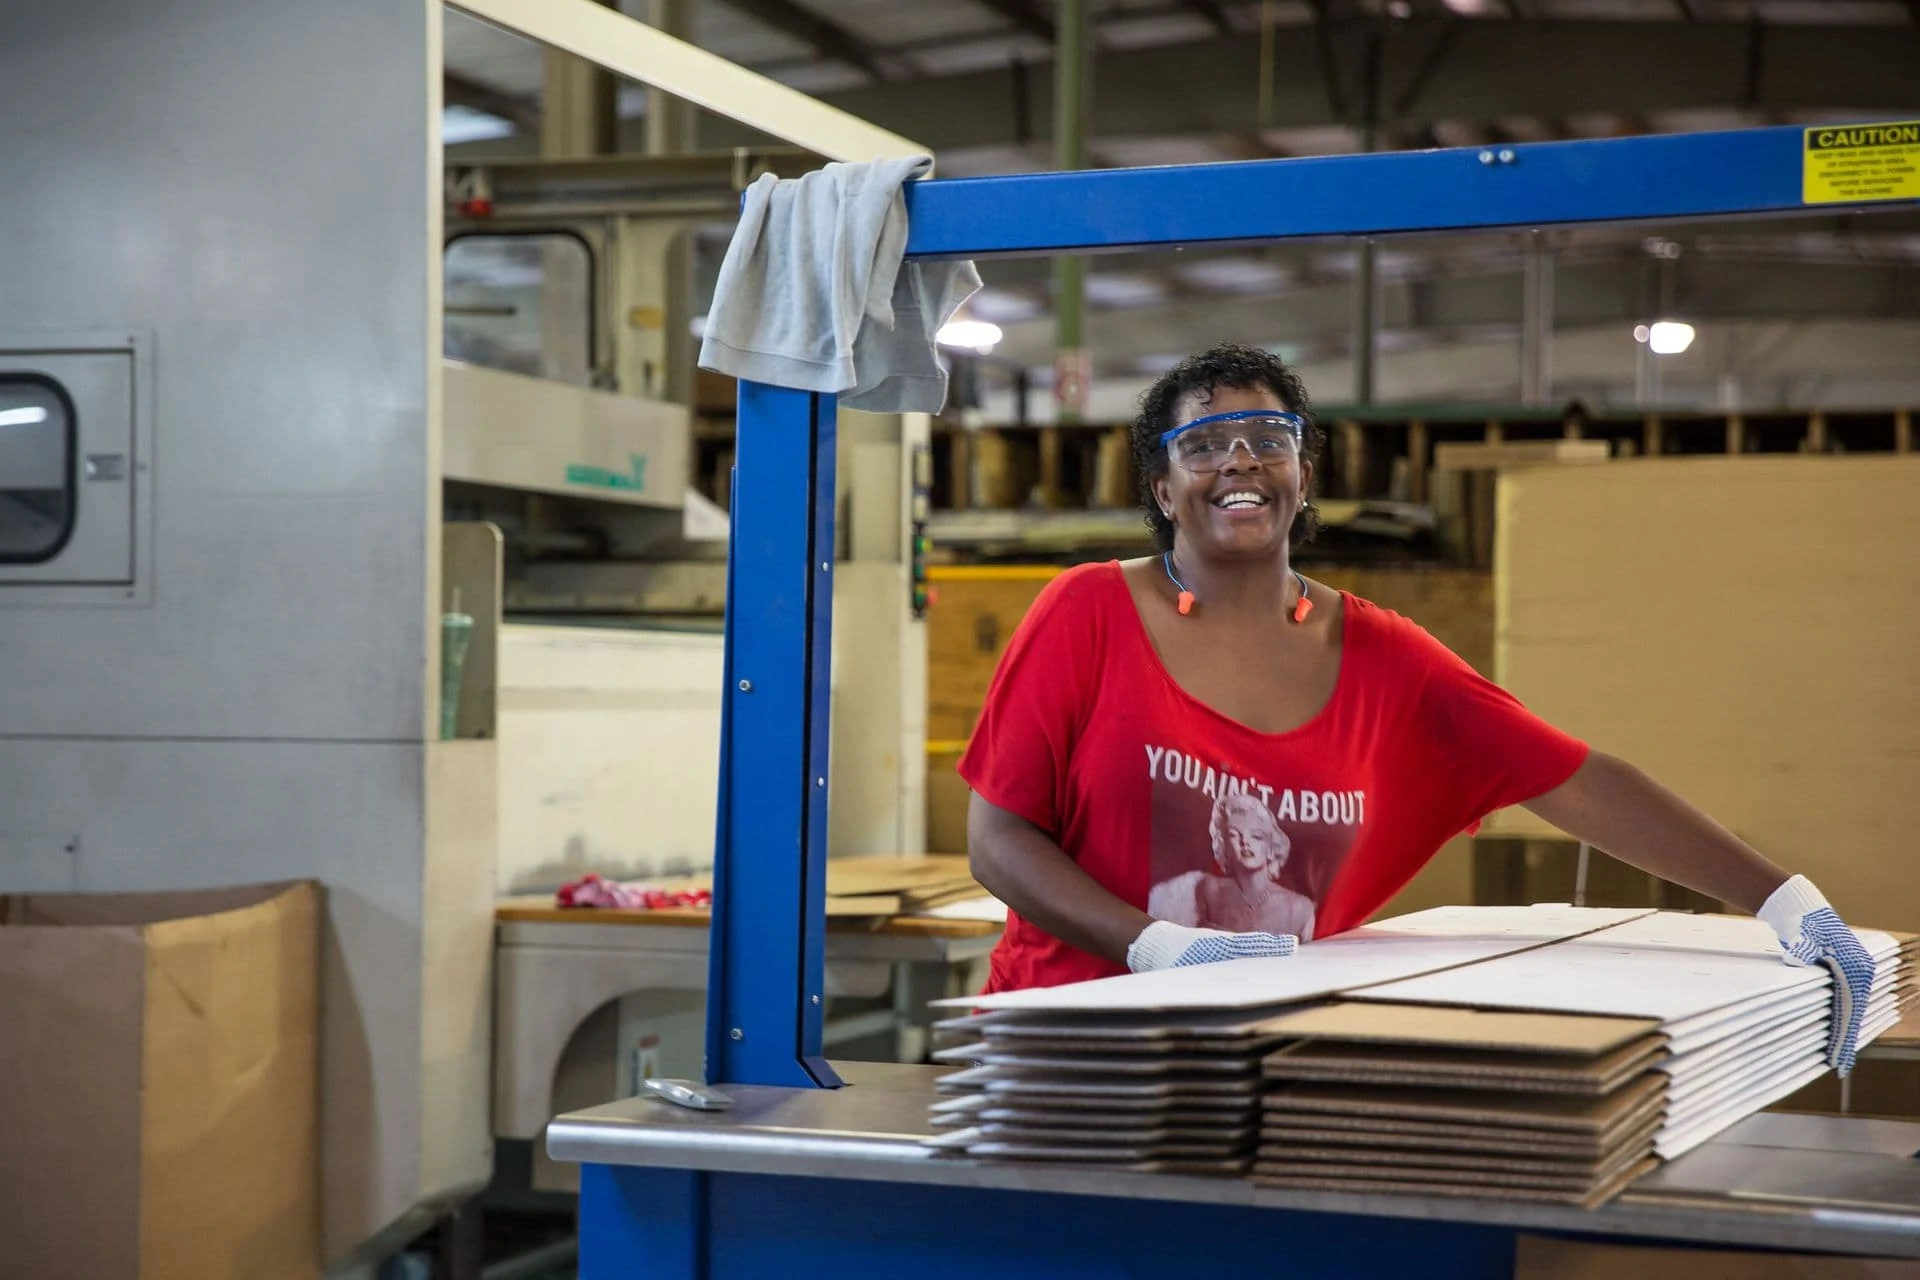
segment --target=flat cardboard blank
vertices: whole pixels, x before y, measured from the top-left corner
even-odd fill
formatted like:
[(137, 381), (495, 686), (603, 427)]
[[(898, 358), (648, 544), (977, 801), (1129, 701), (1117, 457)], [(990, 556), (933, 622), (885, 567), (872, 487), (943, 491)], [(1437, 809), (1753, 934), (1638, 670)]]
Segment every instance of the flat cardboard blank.
[(1366, 1130), (1359, 1126), (1317, 1128), (1276, 1124), (1270, 1119), (1262, 1126), (1259, 1147), (1262, 1159), (1292, 1160), (1317, 1151), (1335, 1159), (1351, 1148), (1412, 1161), (1415, 1156), (1449, 1159), (1490, 1158), (1510, 1163), (1516, 1160), (1562, 1160), (1594, 1166), (1616, 1151), (1649, 1150), (1662, 1119), (1657, 1109), (1642, 1111), (1632, 1122), (1605, 1136), (1519, 1134), (1462, 1125), (1443, 1137), (1380, 1125)]
[(1266, 1096), (1262, 1102), (1268, 1114), (1334, 1115), (1476, 1124), (1514, 1128), (1601, 1132), (1664, 1092), (1664, 1078), (1650, 1076), (1603, 1098), (1521, 1095), (1479, 1091), (1428, 1089), (1371, 1089), (1304, 1085), (1288, 1086)]
[(1562, 1054), (1489, 1052), (1480, 1050), (1451, 1051), (1383, 1045), (1355, 1045), (1309, 1041), (1271, 1053), (1263, 1062), (1263, 1075), (1270, 1080), (1350, 1084), (1444, 1087), (1542, 1093), (1568, 1093), (1595, 1096), (1612, 1092), (1649, 1068), (1664, 1055), (1664, 1041), (1657, 1035), (1651, 1035), (1589, 1060)]
[[(1803, 988), (1830, 985), (1831, 977), (1823, 967), (1795, 967), (1782, 962), (1779, 945), (1766, 925), (1753, 919), (1663, 913), (1619, 925), (1600, 934), (1379, 986), (1361, 994), (1366, 999), (1584, 1014), (1604, 1014), (1674, 1021)], [(1860, 939), (1876, 955), (1892, 956), (1898, 945), (1886, 934), (1862, 929)]]
[(1091, 1076), (1137, 1078), (1195, 1074), (1226, 1077), (1251, 1076), (1259, 1070), (1259, 1058), (1252, 1056), (1219, 1057), (1202, 1055), (1182, 1055), (1175, 1057), (1104, 1057), (1088, 1054), (1056, 1057), (988, 1052), (979, 1060), (1002, 1072), (1001, 1079), (1044, 1074), (1082, 1074)]
[(1267, 1031), (1290, 1038), (1328, 1038), (1348, 1042), (1373, 1042), (1455, 1049), (1481, 1049), (1592, 1056), (1613, 1050), (1659, 1030), (1656, 1020), (1381, 1003), (1344, 1001), (1307, 1008), (1275, 1017), (1262, 1024)]
[(1239, 1079), (1128, 1081), (1054, 1078), (997, 1078), (987, 1085), (988, 1096), (1000, 1099), (1023, 1097), (1055, 1099), (1073, 1098), (1112, 1106), (1121, 1101), (1178, 1101), (1184, 1105), (1199, 1107), (1235, 1107), (1248, 1105), (1257, 1096), (1261, 1083), (1256, 1076)]
[(1135, 1013), (1271, 1008), (1485, 960), (1617, 925), (1650, 913), (1638, 910), (1535, 906), (1504, 908), (1438, 908), (1368, 926), (1304, 946), (1293, 956), (1184, 967), (1058, 986), (935, 1002), (942, 1006), (1000, 1010), (1073, 1011)]
[(1094, 1130), (985, 1123), (980, 1126), (983, 1140), (1030, 1145), (1060, 1145), (1083, 1146), (1091, 1152), (1104, 1148), (1121, 1147), (1132, 1150), (1136, 1159), (1141, 1149), (1178, 1148), (1184, 1152), (1204, 1148), (1217, 1149), (1222, 1156), (1250, 1147), (1256, 1131), (1249, 1125), (1233, 1129), (1157, 1127)]
[(1132, 1110), (1103, 1109), (1094, 1111), (987, 1106), (976, 1114), (981, 1124), (1021, 1125), (1062, 1129), (1095, 1129), (1135, 1125), (1155, 1125), (1184, 1129), (1251, 1129), (1252, 1123), (1249, 1112), (1243, 1109), (1212, 1111), (1191, 1108), (1145, 1107)]

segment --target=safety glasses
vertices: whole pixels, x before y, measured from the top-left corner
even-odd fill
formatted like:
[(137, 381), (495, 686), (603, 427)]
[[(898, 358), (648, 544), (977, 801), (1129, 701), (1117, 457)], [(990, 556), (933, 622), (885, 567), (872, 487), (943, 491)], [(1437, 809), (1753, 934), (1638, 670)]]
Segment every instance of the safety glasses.
[(1196, 474), (1210, 474), (1223, 468), (1236, 445), (1246, 450), (1251, 458), (1264, 465), (1299, 457), (1306, 422), (1298, 413), (1270, 410), (1245, 410), (1202, 417), (1163, 433), (1161, 441), (1173, 462)]

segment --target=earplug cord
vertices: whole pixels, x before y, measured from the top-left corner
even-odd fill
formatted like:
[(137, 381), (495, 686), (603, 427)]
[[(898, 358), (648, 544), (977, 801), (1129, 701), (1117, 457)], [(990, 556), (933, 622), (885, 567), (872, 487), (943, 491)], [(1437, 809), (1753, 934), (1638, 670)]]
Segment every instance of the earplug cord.
[[(1170, 582), (1175, 586), (1178, 593), (1178, 612), (1184, 616), (1190, 613), (1196, 601), (1195, 595), (1174, 573), (1170, 550), (1163, 552), (1163, 569)], [(1303, 621), (1313, 608), (1306, 579), (1295, 570), (1290, 570), (1298, 583), (1300, 594), (1292, 615), (1296, 623)]]

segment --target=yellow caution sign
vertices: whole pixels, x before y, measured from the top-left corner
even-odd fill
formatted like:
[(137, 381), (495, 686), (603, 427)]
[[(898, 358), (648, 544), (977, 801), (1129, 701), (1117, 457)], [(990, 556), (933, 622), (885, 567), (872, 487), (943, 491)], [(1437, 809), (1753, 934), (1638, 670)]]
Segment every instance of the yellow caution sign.
[(1920, 120), (1859, 125), (1821, 126), (1804, 130), (1803, 201), (1808, 204), (1847, 203), (1902, 199), (1920, 199)]

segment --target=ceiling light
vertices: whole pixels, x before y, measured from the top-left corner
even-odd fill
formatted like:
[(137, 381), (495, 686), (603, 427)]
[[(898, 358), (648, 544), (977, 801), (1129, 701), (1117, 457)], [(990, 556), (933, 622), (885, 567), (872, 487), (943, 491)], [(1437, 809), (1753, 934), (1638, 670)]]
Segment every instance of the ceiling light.
[(956, 319), (943, 326), (936, 335), (938, 344), (949, 347), (970, 349), (981, 355), (989, 354), (1004, 336), (999, 326), (986, 321), (966, 319)]
[(1649, 325), (1637, 326), (1634, 331), (1635, 340), (1645, 343), (1655, 355), (1676, 355), (1685, 352), (1692, 344), (1696, 331), (1692, 325), (1679, 321), (1663, 320)]
[(44, 407), (34, 406), (0, 410), (0, 427), (15, 426), (29, 426), (44, 423), (50, 415)]
[(498, 139), (512, 135), (516, 126), (503, 118), (455, 103), (444, 108), (442, 118), (442, 144), (448, 146)]

